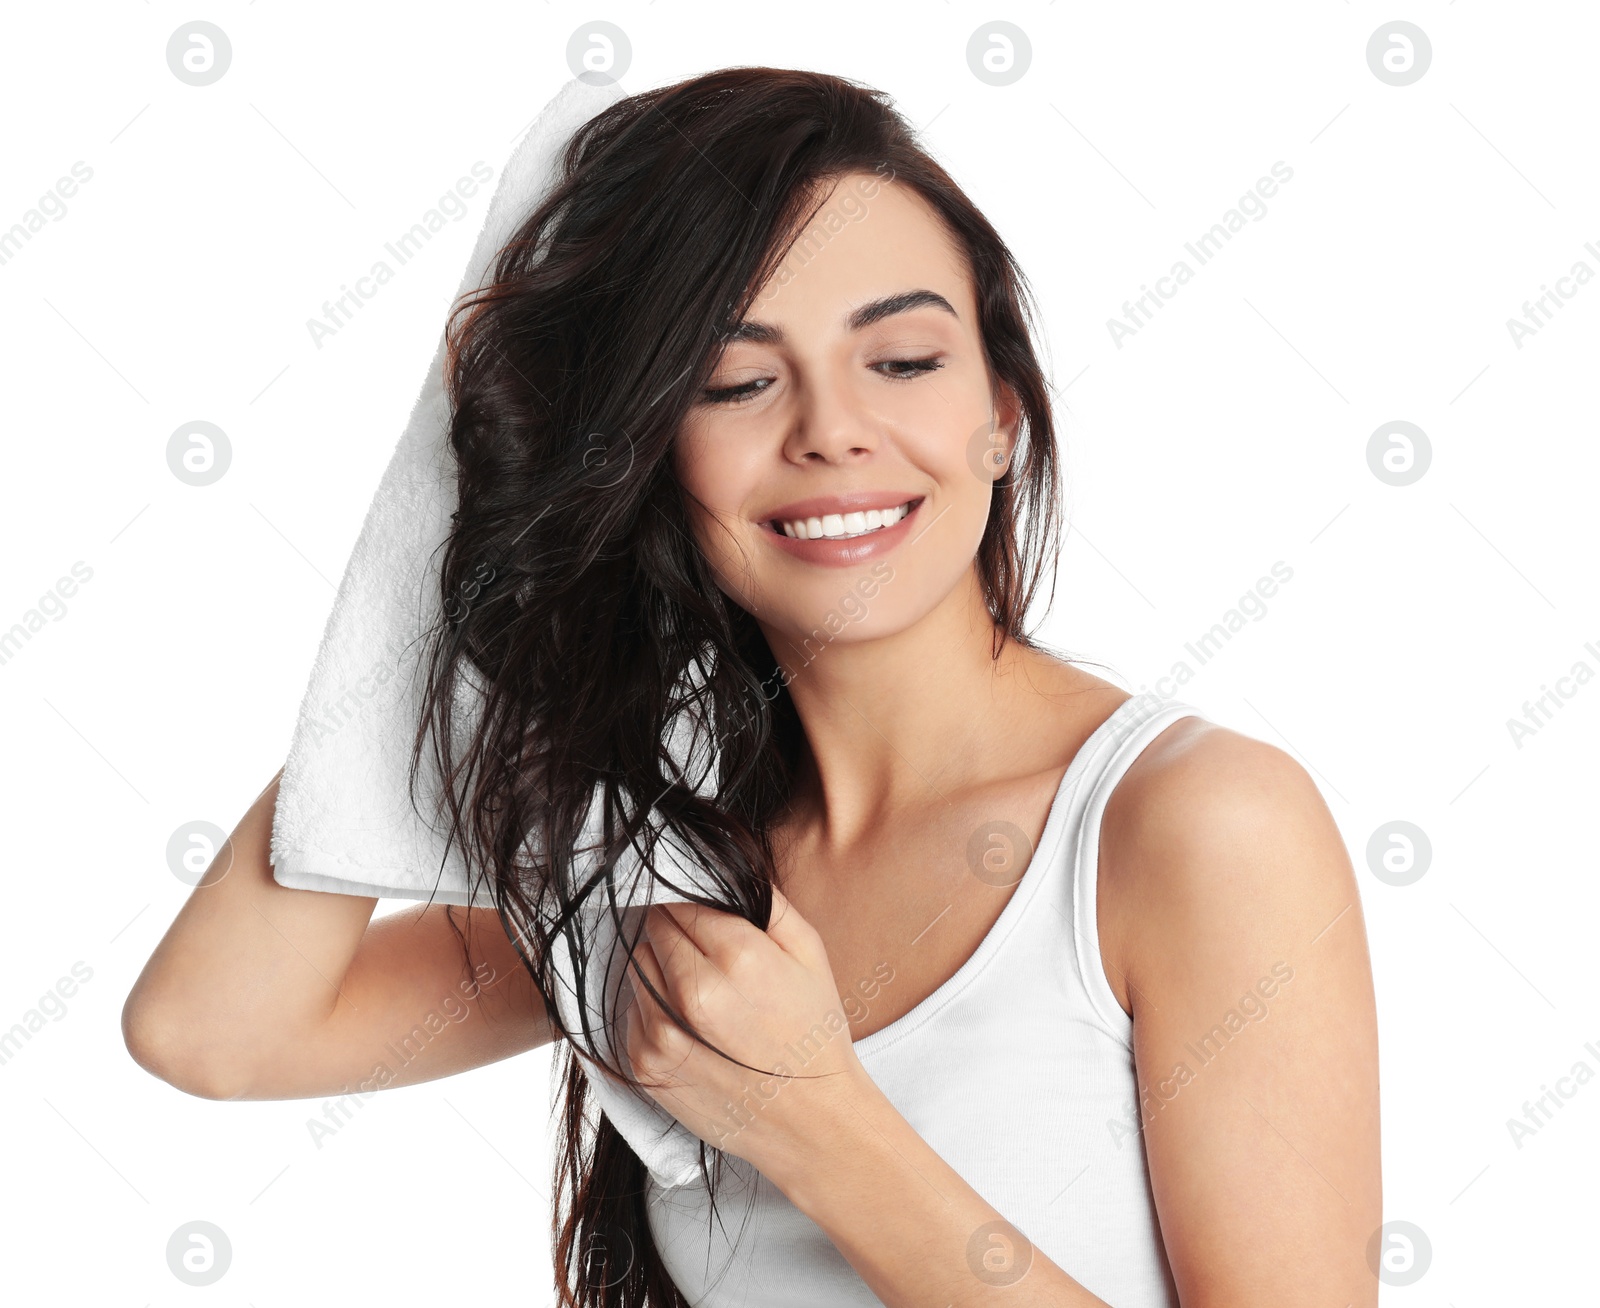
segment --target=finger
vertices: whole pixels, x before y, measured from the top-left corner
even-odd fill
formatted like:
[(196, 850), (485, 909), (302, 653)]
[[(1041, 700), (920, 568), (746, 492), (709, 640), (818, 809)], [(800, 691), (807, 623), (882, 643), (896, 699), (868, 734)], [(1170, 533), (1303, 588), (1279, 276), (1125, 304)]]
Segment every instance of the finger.
[(773, 903), (772, 914), (766, 934), (787, 953), (801, 960), (821, 965), (826, 959), (818, 933), (802, 916), (789, 899), (774, 885), (771, 890)]
[(694, 941), (662, 906), (652, 906), (645, 915), (643, 936), (650, 944), (661, 971), (676, 988), (670, 994), (676, 1004), (680, 995), (694, 994), (700, 954)]
[(624, 1042), (631, 1062), (636, 1063), (635, 1049), (665, 1017), (659, 1002), (647, 987), (652, 985), (658, 992), (666, 994), (665, 981), (653, 950), (649, 943), (641, 940), (633, 948), (633, 958), (644, 980), (629, 967), (626, 976), (629, 1005), (624, 1013)]
[[(757, 948), (766, 947), (763, 935), (746, 920), (736, 914), (689, 904), (654, 905), (647, 917), (647, 933), (654, 927), (656, 933), (652, 938), (665, 971), (678, 986), (675, 995), (692, 996), (697, 1006), (703, 1004), (718, 987), (725, 984), (752, 1010), (758, 1007), (728, 974), (734, 960), (755, 942)], [(696, 936), (685, 928), (679, 914), (692, 920), (702, 937), (709, 937), (710, 949), (702, 949)], [(713, 928), (707, 924), (722, 918)]]
[[(675, 1005), (676, 1001), (669, 988), (654, 948), (648, 940), (642, 938), (633, 948), (633, 958), (647, 982)], [(664, 1010), (659, 1001), (640, 979), (631, 966), (626, 973), (634, 1010), (638, 1015), (641, 1027), (664, 1018)]]
[(691, 1008), (697, 1009), (704, 996), (720, 976), (720, 970), (703, 955), (695, 940), (664, 905), (651, 907), (646, 917), (645, 931), (664, 976), (673, 988), (669, 993), (679, 1012), (687, 1015)]
[[(679, 1054), (669, 1053), (665, 1055), (671, 1067), (661, 1065), (663, 1050), (653, 1049), (654, 1059), (646, 1058), (644, 1066), (634, 1055), (633, 1042), (643, 1042), (652, 1037), (656, 1040), (669, 1029), (675, 1034), (678, 1028), (656, 999), (648, 994), (635, 978), (636, 1000), (646, 1008), (630, 1021), (630, 1041), (629, 1058), (634, 1076), (654, 1092), (669, 1092), (682, 1085), (677, 1073), (694, 1050), (688, 1049)], [(666, 995), (674, 1007), (678, 1006), (676, 995), (672, 992), (655, 950), (647, 941), (638, 946), (638, 961), (650, 984)], [(640, 1051), (648, 1055), (652, 1049)]]
[(676, 928), (676, 932), (661, 935), (660, 939), (663, 943), (676, 938), (677, 932), (687, 937), (699, 953), (715, 961), (721, 969), (747, 945), (753, 926), (739, 914), (684, 902), (655, 905), (653, 912), (670, 928)]

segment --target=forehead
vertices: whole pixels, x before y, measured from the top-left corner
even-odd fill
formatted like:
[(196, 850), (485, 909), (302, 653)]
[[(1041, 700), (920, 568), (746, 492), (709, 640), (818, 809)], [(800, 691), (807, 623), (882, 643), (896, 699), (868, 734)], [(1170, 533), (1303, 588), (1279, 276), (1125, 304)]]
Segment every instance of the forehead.
[(770, 276), (758, 291), (744, 318), (777, 325), (807, 325), (843, 330), (843, 315), (851, 308), (910, 287), (925, 287), (943, 295), (954, 306), (963, 324), (972, 325), (975, 305), (964, 253), (935, 210), (914, 189), (869, 173), (850, 173), (819, 188), (813, 213), (791, 240)]

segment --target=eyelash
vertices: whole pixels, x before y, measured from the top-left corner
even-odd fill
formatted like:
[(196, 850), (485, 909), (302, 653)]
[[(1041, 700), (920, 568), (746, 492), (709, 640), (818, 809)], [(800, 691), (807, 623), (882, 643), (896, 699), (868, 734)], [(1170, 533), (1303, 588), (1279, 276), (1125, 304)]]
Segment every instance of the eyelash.
[[(896, 359), (883, 361), (873, 367), (892, 366), (908, 368), (909, 372), (880, 374), (889, 380), (909, 381), (943, 367), (944, 363), (937, 355), (922, 359)], [(750, 390), (760, 382), (768, 379), (757, 379), (737, 387), (708, 389), (703, 392), (703, 399), (708, 403), (729, 406), (736, 406), (764, 392), (765, 386), (760, 390)]]

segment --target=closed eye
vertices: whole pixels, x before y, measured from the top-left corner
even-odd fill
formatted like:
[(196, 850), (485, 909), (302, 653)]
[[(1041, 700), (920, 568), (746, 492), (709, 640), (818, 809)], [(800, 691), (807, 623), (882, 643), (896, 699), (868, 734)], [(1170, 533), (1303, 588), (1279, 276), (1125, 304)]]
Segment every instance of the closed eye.
[(872, 366), (877, 367), (907, 367), (913, 371), (906, 373), (895, 373), (883, 374), (886, 376), (905, 379), (941, 368), (945, 365), (937, 355), (925, 359), (907, 360), (888, 360)]
[[(906, 369), (907, 371), (880, 372), (879, 375), (891, 380), (908, 381), (946, 366), (938, 355), (922, 359), (888, 359), (870, 366), (874, 369)], [(736, 387), (707, 389), (702, 393), (703, 401), (713, 404), (736, 405), (763, 392), (771, 385), (772, 379), (760, 378)]]

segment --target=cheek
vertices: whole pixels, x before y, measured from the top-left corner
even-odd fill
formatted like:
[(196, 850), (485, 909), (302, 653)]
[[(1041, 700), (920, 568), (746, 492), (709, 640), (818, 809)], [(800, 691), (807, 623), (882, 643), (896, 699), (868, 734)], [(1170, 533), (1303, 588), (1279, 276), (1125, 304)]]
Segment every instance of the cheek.
[(684, 509), (695, 545), (708, 564), (720, 590), (739, 603), (743, 599), (731, 580), (748, 571), (746, 560), (747, 545), (740, 541), (741, 529), (746, 526), (743, 510), (753, 492), (752, 469), (725, 444), (695, 433), (680, 436), (673, 468), (684, 498)]
[(907, 445), (907, 456), (938, 483), (943, 509), (951, 517), (969, 525), (975, 519), (981, 523), (988, 515), (990, 503), (995, 496), (994, 482), (1005, 470), (995, 465), (990, 424), (975, 411), (956, 418), (947, 406), (939, 421), (932, 422), (912, 433)]
[(691, 519), (697, 523), (697, 533), (717, 532), (717, 519), (727, 528), (737, 532), (742, 524), (747, 524), (746, 513), (760, 489), (760, 457), (752, 442), (741, 442), (726, 433), (711, 435), (691, 435), (681, 440), (675, 463), (676, 476), (685, 493)]
[(910, 456), (937, 482), (939, 501), (934, 515), (907, 554), (908, 567), (917, 559), (926, 559), (925, 582), (935, 589), (952, 584), (969, 565), (982, 542), (998, 494), (994, 488), (995, 471), (985, 464), (985, 452), (991, 444), (988, 423), (975, 413), (970, 423), (965, 418), (953, 420), (947, 408), (942, 423), (926, 429)]
[(693, 500), (698, 502), (696, 509), (701, 512), (709, 511), (726, 517), (737, 513), (749, 494), (754, 474), (754, 459), (728, 433), (702, 432), (690, 429), (680, 435), (675, 448), (674, 470), (679, 483)]

